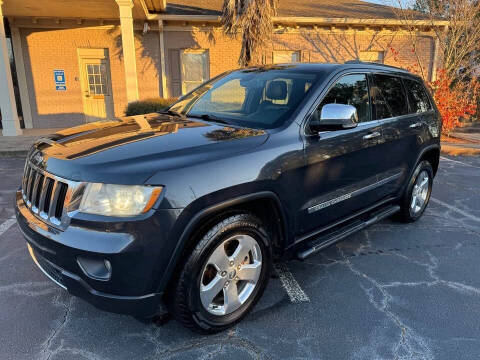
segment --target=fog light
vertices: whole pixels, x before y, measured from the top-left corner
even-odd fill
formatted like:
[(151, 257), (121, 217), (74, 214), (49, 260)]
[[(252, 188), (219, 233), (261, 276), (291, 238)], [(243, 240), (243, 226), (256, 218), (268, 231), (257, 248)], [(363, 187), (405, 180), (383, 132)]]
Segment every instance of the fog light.
[(82, 271), (89, 277), (95, 280), (104, 281), (110, 280), (112, 269), (111, 265), (109, 261), (105, 259), (95, 259), (78, 256), (77, 258), (77, 262)]

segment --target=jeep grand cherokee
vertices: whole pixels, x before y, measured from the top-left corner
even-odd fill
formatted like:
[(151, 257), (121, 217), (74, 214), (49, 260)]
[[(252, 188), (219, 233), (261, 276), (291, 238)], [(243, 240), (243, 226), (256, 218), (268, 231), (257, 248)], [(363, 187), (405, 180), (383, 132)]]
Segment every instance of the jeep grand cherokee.
[(203, 84), (159, 114), (92, 123), (61, 131), (34, 144), (27, 159), (21, 187), (16, 194), (16, 215), (32, 258), (41, 270), (58, 285), (102, 309), (142, 317), (153, 316), (162, 304), (184, 325), (203, 333), (221, 331), (242, 319), (260, 298), (269, 280), (273, 260), (292, 255), (302, 259), (381, 219), (396, 213), (405, 221), (415, 221), (422, 215), (428, 203), (439, 160), (440, 117), (433, 101), (420, 78), (400, 69), (381, 65), (353, 62), (345, 64), (293, 64), (249, 68), (225, 73)]

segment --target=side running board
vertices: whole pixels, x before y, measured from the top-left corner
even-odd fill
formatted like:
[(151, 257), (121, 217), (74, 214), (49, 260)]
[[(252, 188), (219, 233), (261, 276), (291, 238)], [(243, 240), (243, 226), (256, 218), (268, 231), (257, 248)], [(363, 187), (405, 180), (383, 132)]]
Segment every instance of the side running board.
[(328, 234), (322, 235), (306, 243), (306, 249), (302, 250), (297, 253), (297, 257), (302, 260), (315, 253), (345, 238), (350, 235), (367, 227), (377, 222), (394, 214), (400, 210), (400, 206), (396, 205), (390, 205), (372, 213), (367, 217), (361, 220), (356, 220)]

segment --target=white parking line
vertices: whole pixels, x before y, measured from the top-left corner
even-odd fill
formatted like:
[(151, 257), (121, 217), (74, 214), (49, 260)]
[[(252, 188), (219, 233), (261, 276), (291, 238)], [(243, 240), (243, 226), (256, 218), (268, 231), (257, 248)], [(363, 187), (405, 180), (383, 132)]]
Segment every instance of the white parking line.
[(440, 155), (440, 159), (443, 160), (452, 162), (460, 164), (467, 166), (476, 168), (480, 168), (480, 167), (466, 163), (456, 160), (451, 159), (441, 156)]
[(12, 225), (16, 223), (16, 219), (14, 216), (8, 219), (0, 225), (0, 235), (1, 235), (7, 231)]
[(446, 207), (451, 210), (458, 213), (459, 214), (463, 215), (463, 216), (475, 221), (480, 222), (480, 218), (471, 214), (468, 213), (458, 208), (446, 203), (442, 201), (432, 197), (430, 200), (442, 206)]
[(279, 263), (275, 265), (275, 269), (278, 274), (283, 287), (286, 291), (292, 303), (303, 302), (309, 302), (310, 300), (308, 296), (302, 289), (296, 280), (293, 275), (289, 270), (285, 263)]

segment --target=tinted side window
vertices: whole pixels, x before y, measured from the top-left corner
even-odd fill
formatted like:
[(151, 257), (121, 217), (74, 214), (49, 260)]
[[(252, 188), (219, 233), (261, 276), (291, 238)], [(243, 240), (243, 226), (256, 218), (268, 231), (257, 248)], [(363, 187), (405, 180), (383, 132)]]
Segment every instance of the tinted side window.
[(333, 103), (351, 105), (355, 107), (357, 111), (359, 122), (370, 121), (370, 111), (367, 78), (365, 74), (353, 74), (351, 75), (347, 75), (339, 79), (337, 83), (332, 87), (320, 105), (317, 111), (320, 111), (324, 105)]
[(408, 107), (401, 79), (397, 77), (387, 75), (375, 74), (373, 77), (373, 84), (371, 87), (371, 93), (374, 117), (378, 120), (404, 115), (408, 113)]
[(424, 86), (419, 82), (414, 80), (404, 79), (404, 83), (406, 87), (408, 95), (411, 111), (413, 113), (420, 113), (428, 111), (432, 109), (432, 107)]

